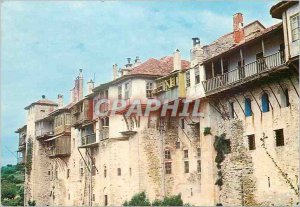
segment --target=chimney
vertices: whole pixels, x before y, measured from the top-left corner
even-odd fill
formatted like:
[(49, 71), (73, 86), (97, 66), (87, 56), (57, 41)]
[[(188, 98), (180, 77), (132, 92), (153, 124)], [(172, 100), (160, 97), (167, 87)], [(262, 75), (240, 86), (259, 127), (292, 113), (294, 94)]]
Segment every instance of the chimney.
[(74, 103), (75, 101), (74, 92), (74, 88), (70, 90), (70, 103)]
[(77, 101), (84, 99), (83, 98), (83, 78), (82, 69), (79, 69), (79, 73), (80, 71), (79, 76), (79, 81), (78, 96), (78, 100)]
[(91, 94), (93, 91), (92, 91), (94, 88), (94, 84), (93, 80), (90, 80), (87, 84), (87, 95)]
[(47, 97), (44, 95), (42, 95), (42, 99), (45, 99)]
[(135, 67), (141, 64), (141, 60), (140, 60), (139, 56), (136, 56), (135, 60), (134, 61), (133, 67)]
[(127, 62), (129, 63), (126, 64), (126, 68), (131, 68), (132, 64), (129, 62), (131, 62), (131, 58), (127, 58)]
[(117, 79), (118, 77), (118, 66), (119, 65), (115, 64), (113, 66), (113, 80)]
[(193, 45), (194, 46), (201, 44), (200, 43), (200, 39), (198, 37), (194, 37), (193, 39), (192, 37)]
[(173, 71), (181, 70), (181, 55), (179, 50), (177, 49), (173, 54)]
[(233, 32), (234, 42), (237, 44), (243, 41), (244, 41), (245, 36), (244, 31), (243, 18), (243, 14), (241, 13), (236, 13), (233, 17)]
[(58, 108), (62, 108), (64, 106), (63, 99), (63, 95), (59, 94), (58, 95), (57, 101), (58, 105)]

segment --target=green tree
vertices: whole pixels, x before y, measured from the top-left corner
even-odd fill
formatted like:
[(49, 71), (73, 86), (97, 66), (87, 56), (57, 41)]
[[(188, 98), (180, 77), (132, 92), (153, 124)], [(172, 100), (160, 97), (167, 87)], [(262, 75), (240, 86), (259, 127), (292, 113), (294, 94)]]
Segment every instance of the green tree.
[(139, 193), (133, 196), (130, 201), (125, 201), (123, 204), (123, 206), (150, 206), (151, 204), (149, 200), (147, 198), (145, 192), (140, 192), (142, 193)]
[(18, 187), (11, 183), (3, 183), (1, 187), (1, 198), (3, 199), (7, 198), (5, 199), (11, 199), (15, 198), (16, 194), (17, 196)]

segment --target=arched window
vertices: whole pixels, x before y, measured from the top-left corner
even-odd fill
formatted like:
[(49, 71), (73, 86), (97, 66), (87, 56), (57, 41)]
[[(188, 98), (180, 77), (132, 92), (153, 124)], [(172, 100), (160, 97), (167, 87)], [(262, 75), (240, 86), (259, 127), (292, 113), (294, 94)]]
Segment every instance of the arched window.
[(269, 110), (269, 97), (267, 93), (263, 93), (262, 98), (261, 96), (261, 100), (262, 104), (261, 103), (262, 108), (262, 112), (268, 112)]
[(169, 149), (166, 149), (165, 152), (165, 159), (171, 159), (171, 153)]
[(289, 92), (287, 88), (284, 88), (286, 89), (280, 91), (281, 102), (281, 106), (283, 107), (287, 107), (290, 106), (289, 96)]
[(251, 100), (250, 98), (245, 98), (245, 113), (246, 117), (247, 117), (252, 115)]

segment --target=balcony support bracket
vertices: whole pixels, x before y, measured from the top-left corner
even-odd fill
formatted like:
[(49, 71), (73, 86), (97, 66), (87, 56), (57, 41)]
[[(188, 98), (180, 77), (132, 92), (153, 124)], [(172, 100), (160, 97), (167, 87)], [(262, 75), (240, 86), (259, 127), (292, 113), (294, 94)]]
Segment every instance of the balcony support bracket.
[(91, 170), (89, 166), (83, 156), (79, 148), (77, 148), (81, 156), (81, 157), (83, 160), (89, 172), (91, 173)]
[[(258, 107), (261, 112), (262, 115), (262, 110), (257, 100), (251, 91), (250, 89), (249, 91), (251, 95), (255, 101)], [(251, 110), (252, 112), (252, 109)], [(252, 113), (253, 115), (253, 112)]]
[(234, 94), (233, 95), (234, 99), (236, 100), (239, 106), (243, 112), (244, 115), (246, 116), (245, 112), (240, 103)]
[(221, 111), (215, 106), (213, 105), (215, 104), (211, 104), (209, 101), (209, 105), (211, 105), (221, 116), (224, 121), (225, 119)]
[(289, 79), (298, 97), (299, 99), (299, 94), (290, 76)]
[(281, 108), (281, 106), (277, 97), (272, 89), (269, 84), (267, 84), (275, 98), (280, 108)]

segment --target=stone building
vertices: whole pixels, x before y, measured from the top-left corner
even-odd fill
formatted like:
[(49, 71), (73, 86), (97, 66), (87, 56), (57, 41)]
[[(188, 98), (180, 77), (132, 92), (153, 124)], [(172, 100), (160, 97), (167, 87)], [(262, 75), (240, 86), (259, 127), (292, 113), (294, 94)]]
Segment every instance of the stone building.
[[(35, 200), (38, 205), (79, 206), (83, 205), (96, 206), (106, 206), (121, 205), (135, 194), (145, 191), (150, 201), (169, 195), (180, 194), (184, 202), (194, 205), (211, 206), (221, 203), (225, 205), (295, 205), (299, 200), (298, 174), (299, 170), (299, 126), (298, 92), (299, 58), (299, 18), (298, 14), (299, 4), (294, 2), (280, 2), (271, 8), (271, 15), (284, 21), (266, 29), (258, 20), (244, 26), (243, 14), (238, 13), (233, 16), (233, 31), (224, 35), (209, 45), (201, 45), (199, 38), (193, 38), (190, 61), (181, 60), (180, 50), (176, 50), (173, 55), (157, 59), (152, 58), (142, 63), (138, 56), (132, 64), (129, 57), (125, 66), (112, 65), (113, 80), (95, 87), (92, 80), (87, 83), (86, 97), (83, 93), (84, 78), (81, 69), (71, 91), (70, 101), (65, 107), (62, 95), (58, 95), (57, 103), (44, 98), (25, 107), (28, 113), (26, 125), (15, 132), (19, 134), (19, 144), (20, 162), (26, 161), (25, 202)], [(146, 102), (154, 99), (159, 100), (166, 105), (172, 106), (178, 102), (179, 110), (183, 110), (183, 103), (188, 100), (193, 106), (200, 99), (200, 116), (182, 116), (178, 113), (173, 117), (171, 108), (166, 109), (166, 115), (162, 116), (163, 106), (145, 116), (136, 113), (126, 114), (135, 106), (143, 112), (147, 110)], [(113, 101), (117, 99), (124, 100), (125, 106), (117, 113), (113, 113)]]

